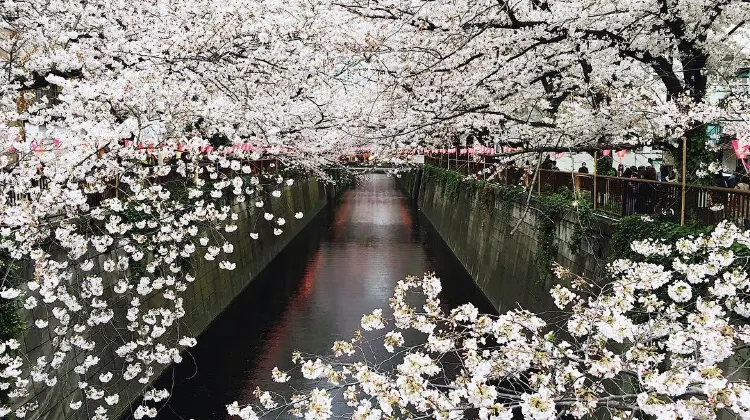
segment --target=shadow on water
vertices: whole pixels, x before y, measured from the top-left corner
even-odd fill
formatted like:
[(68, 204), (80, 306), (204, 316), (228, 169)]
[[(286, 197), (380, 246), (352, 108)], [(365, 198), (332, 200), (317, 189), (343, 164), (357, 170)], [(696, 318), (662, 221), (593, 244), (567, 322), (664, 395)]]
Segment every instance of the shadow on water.
[(251, 394), (256, 387), (274, 387), (269, 374), (273, 367), (289, 368), (291, 353), (297, 349), (305, 352), (326, 354), (334, 340), (349, 338), (358, 327), (361, 315), (379, 307), (387, 307), (395, 283), (407, 275), (417, 275), (434, 270), (443, 280), (442, 301), (449, 307), (472, 301), (482, 312), (495, 312), (439, 235), (398, 189), (394, 178), (383, 175), (371, 175), (345, 194), (337, 205), (321, 212), (198, 339), (198, 344), (181, 364), (168, 370), (156, 386), (171, 388), (173, 396), (159, 414), (157, 419), (226, 419), (225, 405), (234, 401), (246, 402), (257, 401)]

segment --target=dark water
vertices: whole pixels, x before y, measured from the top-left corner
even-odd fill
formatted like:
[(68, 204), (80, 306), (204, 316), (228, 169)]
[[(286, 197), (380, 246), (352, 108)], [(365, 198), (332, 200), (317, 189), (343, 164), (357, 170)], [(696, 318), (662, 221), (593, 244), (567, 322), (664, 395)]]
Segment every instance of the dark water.
[(407, 199), (398, 189), (394, 179), (385, 175), (371, 175), (345, 194), (338, 205), (321, 213), (198, 339), (199, 343), (179, 366), (167, 373), (158, 386), (172, 388), (173, 397), (158, 415), (157, 419), (227, 419), (225, 405), (234, 402), (258, 402), (252, 395), (255, 388), (275, 387), (270, 378), (272, 367), (290, 368), (291, 353), (296, 349), (308, 353), (327, 354), (333, 341), (350, 338), (354, 330), (358, 329), (361, 315), (379, 307), (387, 308), (395, 283), (407, 275), (420, 275), (427, 271), (435, 271), (443, 280), (444, 290), (440, 298), (450, 306), (471, 301), (483, 311), (492, 311), (491, 307), (427, 220), (410, 205)]

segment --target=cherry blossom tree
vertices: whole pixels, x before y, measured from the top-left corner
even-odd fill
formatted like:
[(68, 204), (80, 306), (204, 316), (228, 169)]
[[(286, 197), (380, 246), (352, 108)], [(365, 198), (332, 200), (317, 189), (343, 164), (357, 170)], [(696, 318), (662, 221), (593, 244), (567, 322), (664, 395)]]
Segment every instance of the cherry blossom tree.
[[(334, 147), (329, 136), (317, 133), (333, 127), (335, 122), (324, 108), (335, 98), (345, 98), (334, 75), (342, 71), (330, 39), (343, 33), (332, 29), (341, 13), (326, 9), (327, 2), (292, 2), (210, 1), (193, 0), (180, 2), (88, 2), (72, 5), (62, 1), (26, 1), (9, 3), (2, 11), (0, 92), (4, 138), (37, 141), (33, 133), (6, 126), (8, 122), (22, 121), (44, 129), (38, 137), (83, 140), (101, 143), (128, 138), (136, 142), (171, 143), (213, 138), (229, 143), (251, 142), (259, 145), (314, 149)], [(53, 100), (31, 101), (35, 89), (53, 88), (60, 93)]]
[[(720, 121), (744, 139), (746, 97), (731, 79), (744, 60), (746, 2), (659, 0), (612, 4), (600, 0), (493, 2), (315, 0), (311, 1), (189, 0), (177, 2), (24, 0), (4, 2), (0, 14), (0, 305), (29, 311), (31, 328), (52, 332), (51, 352), (29, 361), (15, 338), (0, 341), (0, 388), (11, 400), (0, 407), (0, 414), (20, 417), (44, 409), (31, 391), (42, 386), (58, 387), (58, 374), (72, 367), (80, 394), (69, 405), (101, 420), (124, 400), (113, 390), (115, 381), (131, 382), (145, 395), (135, 417), (153, 417), (168, 392), (148, 386), (159, 366), (181, 361), (181, 352), (196, 340), (179, 329), (185, 312), (181, 295), (195, 278), (196, 261), (214, 261), (221, 269), (234, 269), (232, 234), (243, 221), (252, 227), (249, 239), (282, 234), (287, 221), (270, 205), (301, 171), (328, 180), (326, 169), (340, 153), (357, 146), (374, 146), (382, 156), (403, 144), (439, 144), (466, 138), (493, 138), (533, 152), (661, 143), (700, 131), (706, 123)], [(394, 378), (356, 363), (342, 367), (298, 356), (310, 377), (368, 376), (348, 394), (358, 409), (430, 411), (436, 416), (473, 406), (487, 415), (518, 406), (537, 414), (566, 410), (576, 413), (601, 408), (653, 412), (661, 400), (665, 413), (682, 411), (686, 395), (698, 399), (687, 408), (745, 410), (746, 386), (724, 374), (724, 355), (701, 351), (699, 337), (733, 330), (732, 344), (743, 342), (746, 333), (728, 313), (742, 313), (745, 282), (733, 273), (727, 280), (736, 291), (710, 300), (696, 290), (684, 304), (672, 297), (687, 294), (685, 286), (660, 295), (652, 312), (641, 284), (660, 267), (678, 279), (681, 268), (672, 264), (644, 268), (636, 273), (612, 271), (618, 281), (591, 290), (584, 284), (555, 292), (569, 300), (575, 314), (625, 322), (620, 341), (591, 318), (581, 320), (592, 331), (568, 338), (548, 336), (545, 320), (519, 310), (510, 317), (475, 317), (470, 307), (445, 314), (436, 306), (437, 281), (432, 277), (403, 281), (394, 301), (398, 329), (416, 328), (434, 338)], [(683, 366), (692, 355), (660, 347), (641, 317), (631, 317), (634, 306), (653, 316), (655, 326), (685, 326), (687, 346), (696, 347), (694, 366), (719, 369), (726, 382), (711, 382), (691, 370), (686, 390), (662, 390), (646, 374), (672, 381), (673, 366)], [(687, 254), (698, 267), (716, 268), (723, 237), (746, 246), (746, 237), (727, 224)], [(437, 364), (428, 352), (466, 357), (468, 371), (455, 373), (453, 385), (427, 386)], [(299, 412), (327, 413), (327, 390), (297, 401)], [(424, 289), (427, 307), (413, 313), (399, 297), (415, 287)], [(95, 376), (103, 350), (114, 353), (118, 367)], [(497, 393), (488, 407), (469, 400), (490, 387)], [(621, 369), (588, 371), (608, 358), (620, 357)], [(581, 372), (581, 384), (559, 373), (561, 361)], [(605, 343), (627, 341), (640, 352), (632, 357)], [(634, 298), (613, 306), (619, 313), (602, 314), (604, 299)], [(336, 352), (346, 354), (361, 341), (337, 343)], [(711, 101), (711, 86), (725, 86), (720, 103)], [(386, 338), (390, 348), (402, 348), (397, 330)], [(270, 172), (258, 161), (271, 155), (278, 166)], [(632, 392), (604, 395), (613, 386), (631, 386)], [(543, 350), (553, 356), (524, 358), (522, 352)], [(359, 402), (364, 394), (375, 396), (378, 409)], [(504, 379), (528, 392), (509, 394)], [(382, 314), (371, 314), (364, 325), (376, 327)], [(232, 412), (250, 416), (250, 408), (233, 407)], [(481, 366), (491, 371), (472, 383)], [(269, 395), (262, 398), (267, 409), (276, 402)], [(595, 400), (582, 402), (576, 389)], [(664, 358), (649, 361), (649, 351)]]
[(706, 124), (718, 123), (744, 141), (747, 137), (747, 125), (743, 115), (747, 107), (747, 91), (736, 83), (737, 72), (746, 66), (747, 31), (744, 24), (750, 7), (743, 1), (656, 0), (633, 2), (528, 0), (515, 2), (478, 0), (459, 3), (447, 1), (372, 1), (344, 0), (336, 4), (373, 24), (373, 29), (361, 45), (362, 66), (358, 67), (383, 87), (379, 100), (399, 110), (393, 114), (381, 113), (380, 118), (390, 120), (372, 136), (402, 136), (404, 143), (445, 144), (457, 139), (482, 139), (523, 148), (515, 153), (534, 151), (591, 151), (598, 148), (632, 147), (651, 143), (673, 149), (683, 135), (691, 140), (706, 133)]
[(326, 47), (326, 14), (316, 11), (326, 3), (226, 1), (147, 2), (101, 1), (77, 3), (37, 0), (4, 3), (0, 13), (0, 248), (1, 260), (0, 304), (3, 311), (25, 311), (30, 329), (50, 332), (51, 342), (33, 360), (15, 337), (0, 339), (0, 416), (26, 417), (50, 408), (38, 388), (78, 387), (69, 407), (103, 420), (131, 402), (118, 393), (123, 382), (144, 396), (134, 413), (136, 418), (155, 417), (154, 403), (168, 397), (168, 392), (148, 385), (163, 366), (182, 361), (181, 353), (197, 341), (182, 328), (184, 294), (196, 277), (196, 265), (216, 264), (219, 269), (234, 270), (232, 256), (239, 224), (250, 230), (241, 240), (269, 240), (285, 232), (288, 214), (303, 218), (302, 212), (286, 208), (282, 193), (304, 174), (331, 181), (326, 171), (343, 138), (326, 134), (333, 120), (323, 109), (341, 86), (330, 76), (336, 64)]
[[(111, 385), (125, 380), (145, 392), (144, 403), (134, 411), (137, 418), (156, 416), (156, 409), (148, 404), (168, 397), (166, 390), (152, 390), (149, 384), (164, 365), (181, 362), (183, 349), (195, 345), (195, 339), (183, 331), (180, 320), (186, 315), (182, 296), (196, 278), (197, 265), (216, 263), (219, 269), (233, 270), (237, 262), (232, 260), (238, 224), (248, 230), (242, 240), (258, 240), (261, 233), (282, 235), (287, 223), (283, 191), (295, 182), (267, 160), (265, 170), (259, 173), (260, 156), (226, 154), (224, 150), (195, 155), (189, 160), (175, 160), (175, 152), (120, 147), (80, 159), (80, 153), (31, 153), (4, 176), (0, 249), (5, 257), (1, 293), (4, 308), (24, 308), (31, 315), (29, 328), (51, 331), (52, 339), (46, 353), (31, 361), (18, 351), (20, 344), (14, 337), (0, 342), (0, 388), (7, 391), (12, 404), (0, 407), (3, 417), (11, 412), (18, 417), (42, 408), (29, 391), (36, 383), (58, 388), (58, 372), (75, 371), (80, 395), (70, 402), (71, 409), (85, 409), (94, 418), (106, 418), (110, 407), (126, 403)], [(113, 354), (116, 362), (104, 364), (104, 353)], [(160, 162), (164, 157), (172, 157), (167, 165)]]
[[(351, 340), (334, 342), (331, 357), (294, 353), (292, 370), (309, 380), (308, 391), (286, 397), (258, 389), (255, 405), (229, 404), (228, 413), (248, 420), (287, 411), (309, 420), (333, 417), (335, 404), (346, 402), (349, 408), (345, 416), (357, 419), (399, 418), (458, 418), (511, 419), (516, 412), (530, 419), (554, 419), (567, 414), (575, 418), (604, 415), (623, 420), (649, 415), (659, 418), (714, 418), (724, 411), (742, 418), (750, 418), (750, 385), (747, 380), (747, 360), (737, 355), (750, 344), (747, 292), (750, 285), (746, 268), (750, 254), (750, 233), (724, 222), (709, 234), (683, 238), (671, 244), (657, 240), (635, 241), (630, 247), (639, 258), (615, 261), (608, 266), (608, 281), (584, 279), (558, 266), (555, 271), (561, 282), (550, 291), (560, 312), (537, 315), (522, 309), (511, 309), (499, 315), (482, 314), (470, 303), (445, 311), (440, 302), (441, 283), (432, 273), (399, 281), (390, 304), (390, 315), (380, 308), (362, 317), (361, 328)], [(293, 372), (276, 368), (271, 374), (276, 382), (288, 382)], [(377, 358), (373, 346), (381, 346), (389, 353)]]

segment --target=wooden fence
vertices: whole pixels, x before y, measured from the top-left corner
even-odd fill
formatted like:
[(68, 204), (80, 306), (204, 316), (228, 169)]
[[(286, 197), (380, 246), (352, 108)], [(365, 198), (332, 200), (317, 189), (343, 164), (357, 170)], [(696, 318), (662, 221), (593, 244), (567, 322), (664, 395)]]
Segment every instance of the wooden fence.
[[(524, 186), (535, 189), (538, 194), (546, 194), (558, 192), (563, 190), (574, 191), (592, 203), (595, 210), (617, 216), (625, 216), (633, 214), (662, 214), (677, 222), (694, 220), (702, 224), (714, 224), (722, 220), (729, 220), (747, 228), (750, 222), (750, 191), (746, 190), (685, 184), (683, 197), (683, 184), (676, 182), (664, 182), (589, 174), (548, 170), (540, 170), (533, 185), (530, 185), (535, 175), (520, 168), (510, 168), (502, 171), (493, 181), (503, 184)], [(464, 161), (452, 159), (449, 168), (447, 159), (436, 157), (426, 157), (425, 163), (446, 168), (484, 180), (488, 179), (489, 174), (484, 170), (491, 165), (482, 160), (476, 161)], [(684, 218), (680, 217), (684, 210)]]

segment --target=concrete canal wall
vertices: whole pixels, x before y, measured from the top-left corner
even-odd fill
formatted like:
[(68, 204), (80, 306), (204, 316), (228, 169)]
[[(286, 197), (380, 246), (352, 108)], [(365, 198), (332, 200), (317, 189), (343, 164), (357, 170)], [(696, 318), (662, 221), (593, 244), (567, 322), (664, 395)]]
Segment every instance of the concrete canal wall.
[[(237, 265), (233, 271), (218, 270), (218, 261), (206, 261), (201, 258), (192, 261), (197, 271), (196, 279), (183, 294), (186, 315), (181, 321), (179, 336), (198, 336), (253, 280), (328, 203), (334, 200), (346, 189), (347, 185), (323, 185), (316, 180), (303, 178), (284, 190), (281, 199), (270, 200), (266, 209), (258, 209), (246, 202), (237, 205), (235, 210), (240, 216), (237, 230), (228, 236), (229, 242), (235, 245), (232, 259)], [(105, 405), (104, 400), (90, 401), (77, 411), (69, 409), (69, 402), (82, 400), (77, 384), (81, 381), (99, 385), (99, 374), (109, 371), (118, 371), (122, 368), (120, 360), (115, 358), (114, 350), (124, 342), (116, 337), (120, 333), (110, 326), (105, 326), (96, 332), (97, 347), (100, 362), (82, 377), (73, 371), (74, 363), (60, 369), (57, 386), (51, 388), (44, 386), (34, 386), (32, 398), (40, 402), (40, 408), (26, 417), (37, 419), (76, 419), (91, 418), (98, 405)], [(40, 313), (41, 309), (35, 313), (24, 314), (28, 328), (21, 340), (22, 350), (31, 362), (43, 355), (51, 356), (54, 350), (50, 328), (40, 329), (32, 326), (33, 320), (51, 318), (50, 314)], [(120, 382), (107, 384), (108, 393), (119, 393), (121, 402), (110, 413), (124, 415), (132, 404), (139, 398), (141, 389), (135, 381), (126, 382), (120, 378)], [(256, 227), (251, 225), (251, 220), (262, 219), (263, 211), (269, 211), (286, 219), (283, 236), (275, 237), (268, 227)], [(110, 296), (105, 296), (118, 311), (127, 310), (123, 303), (114, 303), (112, 288), (116, 280), (110, 273), (106, 273), (95, 265), (93, 272), (99, 271)], [(161, 293), (153, 293), (146, 301), (147, 308), (161, 307)], [(155, 378), (167, 367), (154, 363)], [(256, 241), (249, 238), (249, 232), (260, 232), (260, 239)], [(305, 217), (298, 221), (293, 215), (300, 210)], [(99, 267), (109, 255), (99, 258)], [(112, 337), (111, 344), (107, 345), (108, 337)]]
[[(577, 217), (569, 212), (556, 222), (551, 237), (545, 238), (541, 231), (541, 218), (545, 216), (532, 208), (525, 212), (525, 203), (513, 202), (507, 203), (498, 198), (486, 198), (481, 191), (472, 191), (463, 181), (456, 192), (450, 193), (446, 185), (427, 176), (421, 170), (401, 175), (399, 182), (402, 189), (416, 204), (432, 224), (493, 305), (500, 311), (519, 306), (534, 311), (547, 311), (555, 308), (548, 292), (557, 280), (541, 268), (537, 258), (542, 241), (552, 240), (552, 259), (579, 274), (595, 277), (603, 265), (603, 258), (607, 253), (607, 246), (612, 233), (612, 224), (607, 221), (594, 218), (586, 234), (575, 245)], [(516, 230), (511, 236), (511, 231), (517, 226)]]

